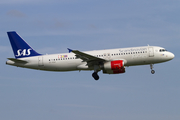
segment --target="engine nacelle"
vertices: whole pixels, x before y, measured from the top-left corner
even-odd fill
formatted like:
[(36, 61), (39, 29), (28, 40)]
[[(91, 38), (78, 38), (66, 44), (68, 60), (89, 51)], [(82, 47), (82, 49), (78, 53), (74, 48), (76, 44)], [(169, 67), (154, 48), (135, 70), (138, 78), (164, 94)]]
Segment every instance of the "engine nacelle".
[(122, 60), (115, 60), (117, 61), (113, 61), (104, 63), (103, 69), (103, 73), (106, 74), (114, 74), (125, 73), (124, 61)]

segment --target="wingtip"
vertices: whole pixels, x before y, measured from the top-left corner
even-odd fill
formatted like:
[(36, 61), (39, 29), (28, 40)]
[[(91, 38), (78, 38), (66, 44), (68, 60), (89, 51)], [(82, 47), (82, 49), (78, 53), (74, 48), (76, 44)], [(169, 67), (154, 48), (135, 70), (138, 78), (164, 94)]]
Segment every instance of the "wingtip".
[(69, 51), (69, 53), (73, 51), (72, 49), (67, 48)]

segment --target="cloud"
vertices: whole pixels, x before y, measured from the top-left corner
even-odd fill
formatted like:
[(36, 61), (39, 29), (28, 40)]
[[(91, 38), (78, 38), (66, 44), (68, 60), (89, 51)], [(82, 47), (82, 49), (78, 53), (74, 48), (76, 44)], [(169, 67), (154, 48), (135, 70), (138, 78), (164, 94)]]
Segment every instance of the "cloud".
[(19, 17), (17, 18), (22, 17), (26, 17), (26, 16), (23, 12), (16, 10), (11, 10), (7, 12), (7, 15), (13, 17)]

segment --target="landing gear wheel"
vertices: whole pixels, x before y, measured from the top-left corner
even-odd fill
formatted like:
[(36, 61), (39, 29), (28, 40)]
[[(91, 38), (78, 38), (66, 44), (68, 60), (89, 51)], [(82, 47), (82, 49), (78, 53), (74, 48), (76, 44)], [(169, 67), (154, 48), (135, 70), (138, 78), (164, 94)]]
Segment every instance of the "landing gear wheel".
[(155, 72), (153, 69), (153, 64), (150, 64), (151, 72), (153, 75)]
[(92, 75), (92, 76), (95, 80), (99, 80), (99, 76), (98, 76), (97, 72), (94, 72)]
[(154, 74), (156, 72), (153, 70), (151, 70), (151, 73)]

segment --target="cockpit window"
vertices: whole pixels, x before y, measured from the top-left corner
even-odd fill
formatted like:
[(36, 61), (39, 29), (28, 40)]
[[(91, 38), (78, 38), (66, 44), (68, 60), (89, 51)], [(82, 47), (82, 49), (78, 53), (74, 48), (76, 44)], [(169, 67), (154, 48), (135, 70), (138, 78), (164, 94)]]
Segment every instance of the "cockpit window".
[(162, 49), (160, 49), (159, 52), (164, 52), (168, 50)]

